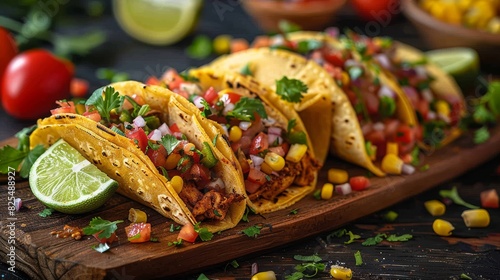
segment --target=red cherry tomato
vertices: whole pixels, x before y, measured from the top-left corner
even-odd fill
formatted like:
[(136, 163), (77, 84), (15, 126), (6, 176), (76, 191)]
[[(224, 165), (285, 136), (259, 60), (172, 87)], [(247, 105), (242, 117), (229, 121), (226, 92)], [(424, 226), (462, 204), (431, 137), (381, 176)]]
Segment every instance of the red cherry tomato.
[(151, 235), (151, 225), (150, 223), (146, 223), (140, 222), (142, 223), (131, 223), (129, 226), (125, 227), (125, 229), (127, 236), (128, 240), (132, 243), (141, 243), (150, 241)]
[(189, 224), (184, 225), (181, 229), (178, 235), (178, 239), (181, 239), (191, 243), (195, 242), (196, 238), (198, 237), (198, 233), (195, 230), (193, 225), (189, 223)]
[(73, 97), (85, 97), (88, 92), (89, 87), (89, 83), (86, 80), (78, 78), (73, 78), (70, 85), (70, 92)]
[(356, 176), (350, 178), (349, 183), (351, 185), (351, 189), (355, 191), (360, 191), (366, 189), (369, 185), (370, 187), (370, 183), (369, 179), (363, 176)]
[(203, 97), (209, 104), (214, 104), (214, 103), (218, 97), (218, 93), (217, 92), (213, 87), (209, 87), (204, 94)]
[(163, 145), (159, 145), (158, 149), (155, 150), (150, 148), (146, 153), (147, 155), (156, 167), (164, 166), (166, 161), (167, 156), (167, 152), (164, 146)]
[(46, 50), (36, 49), (24, 52), (18, 55), (11, 60), (5, 71), (2, 82), (2, 103), (8, 114), (20, 119), (35, 119), (49, 115), (49, 110), (55, 107), (55, 102), (63, 99), (67, 99), (70, 91), (70, 85), (74, 71), (72, 63), (59, 59)]
[(268, 141), (268, 137), (265, 133), (261, 132), (259, 132), (253, 139), (251, 144), (249, 153), (255, 155), (268, 149), (269, 145)]
[(480, 195), (481, 206), (484, 208), (499, 208), (499, 197), (497, 192), (496, 189), (489, 189), (481, 192)]
[(365, 20), (369, 21), (373, 20), (378, 21), (381, 26), (387, 25), (394, 16), (400, 11), (399, 4), (399, 0), (352, 0), (351, 2), (359, 16)]
[(10, 33), (3, 28), (0, 27), (0, 81), (9, 62), (15, 57), (18, 52), (18, 49), (16, 44)]

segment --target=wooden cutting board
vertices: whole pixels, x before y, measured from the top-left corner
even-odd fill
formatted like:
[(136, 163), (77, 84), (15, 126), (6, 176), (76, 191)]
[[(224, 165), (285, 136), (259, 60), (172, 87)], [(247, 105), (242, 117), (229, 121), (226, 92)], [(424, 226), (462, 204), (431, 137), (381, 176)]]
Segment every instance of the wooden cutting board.
[[(27, 181), (16, 178), (15, 183), (15, 196), (23, 199), (23, 209), (12, 216), (6, 215), (8, 209), (1, 209), (1, 236), (0, 241), (1, 261), (5, 262), (11, 246), (15, 246), (15, 269), (26, 273), (33, 279), (93, 279), (116, 278), (130, 276), (139, 279), (146, 279), (170, 276), (177, 276), (252, 254), (337, 228), (349, 222), (387, 207), (431, 188), (463, 173), (497, 156), (500, 152), (500, 125), (491, 130), (491, 138), (484, 144), (474, 145), (470, 134), (464, 135), (455, 142), (440, 150), (430, 152), (424, 159), (423, 164), (429, 164), (430, 169), (405, 176), (391, 176), (384, 178), (371, 178), (372, 185), (369, 189), (344, 196), (336, 195), (329, 201), (319, 201), (309, 196), (288, 209), (264, 215), (249, 215), (250, 222), (242, 222), (234, 228), (214, 235), (214, 239), (208, 242), (185, 243), (181, 247), (168, 246), (168, 241), (175, 241), (178, 232), (170, 232), (171, 221), (151, 210), (118, 194), (114, 195), (104, 206), (93, 212), (83, 215), (67, 215), (55, 213), (45, 219), (38, 215), (44, 208), (31, 193)], [(97, 216), (109, 220), (125, 220), (118, 227), (119, 242), (114, 244), (109, 251), (101, 254), (90, 248), (97, 242), (92, 238), (86, 237), (79, 241), (57, 238), (49, 234), (54, 230), (61, 230), (65, 224), (81, 227), (86, 226), (92, 218)], [(128, 242), (123, 228), (130, 223), (127, 221), (128, 211), (131, 207), (142, 209), (148, 214), (148, 220), (152, 225), (152, 236), (159, 238), (159, 243), (132, 244)], [(367, 174), (365, 170), (329, 157), (321, 172), (318, 187), (325, 183), (328, 167), (339, 167), (347, 169), (351, 175)], [(255, 224), (263, 225), (261, 232), (256, 238), (250, 238), (240, 232), (244, 229)], [(1, 193), (6, 194), (8, 190), (6, 177), (2, 177), (0, 188)], [(1, 195), (0, 206), (7, 208), (7, 195)], [(14, 237), (15, 244), (9, 244), (9, 235)], [(15, 143), (15, 139), (10, 139), (0, 144)], [(291, 209), (298, 209), (296, 214), (291, 213)]]

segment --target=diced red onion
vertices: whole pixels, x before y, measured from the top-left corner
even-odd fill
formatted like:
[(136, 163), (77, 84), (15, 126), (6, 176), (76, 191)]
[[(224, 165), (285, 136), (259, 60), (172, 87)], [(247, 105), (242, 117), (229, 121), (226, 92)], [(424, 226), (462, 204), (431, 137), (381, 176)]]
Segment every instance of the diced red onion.
[(393, 90), (392, 90), (388, 87), (384, 85), (382, 85), (379, 90), (378, 92), (378, 96), (381, 97), (386, 96), (390, 98), (395, 99), (395, 95), (396, 96)]
[(219, 101), (223, 102), (224, 105), (226, 105), (230, 103), (229, 95), (227, 94), (222, 94), (222, 95), (219, 100)]
[(251, 270), (251, 276), (256, 275), (254, 274), (258, 273), (258, 264), (256, 263), (252, 263)]
[(411, 165), (407, 164), (403, 164), (402, 168), (402, 172), (403, 174), (410, 175), (414, 173), (415, 171), (415, 167)]
[(376, 122), (378, 123), (373, 124), (373, 130), (379, 131), (383, 131), (385, 128), (385, 127), (384, 123), (380, 122)]
[(340, 194), (342, 195), (346, 195), (352, 192), (352, 189), (349, 183), (346, 183), (342, 184), (335, 186), (335, 191)]
[(268, 130), (268, 134), (272, 134), (280, 136), (282, 131), (282, 129), (278, 127), (269, 127)]
[(415, 69), (415, 72), (417, 77), (422, 79), (426, 79), (427, 77), (427, 71), (425, 67), (423, 66), (417, 66), (413, 69)]
[(193, 103), (196, 107), (200, 109), (200, 108), (204, 108), (204, 104), (203, 104), (205, 100), (204, 98), (200, 96), (197, 96), (193, 98)]
[(162, 132), (158, 129), (156, 129), (152, 131), (149, 136), (149, 139), (155, 141), (160, 141), (162, 137)]
[(277, 143), (277, 145), (278, 145), (282, 144), (283, 140), (281, 136), (274, 134), (268, 134), (268, 143), (272, 144)]
[(214, 180), (209, 182), (205, 187), (209, 189), (213, 189), (219, 191), (223, 190), (225, 189), (225, 185), (221, 178), (218, 178)]
[(264, 158), (254, 155), (250, 155), (250, 157), (255, 167), (260, 167), (263, 162), (264, 162)]
[(430, 103), (431, 102), (434, 100), (434, 97), (431, 90), (429, 89), (423, 89), (422, 91), (421, 89), (421, 94), (424, 99)]
[(21, 198), (15, 198), (14, 202), (15, 210), (15, 211), (19, 211), (22, 207), (22, 202)]
[(235, 104), (231, 103), (227, 103), (229, 104), (226, 104), (223, 110), (223, 115), (227, 115), (230, 112), (234, 110), (235, 106)]
[(366, 135), (373, 130), (373, 127), (371, 122), (365, 124), (361, 127), (363, 135)]
[(336, 27), (330, 27), (326, 28), (324, 32), (329, 36), (335, 38), (337, 38), (338, 37), (340, 33), (338, 28)]
[(449, 116), (442, 114), (438, 113), (439, 120), (440, 119), (444, 121), (444, 122), (448, 124), (449, 123), (451, 122), (451, 118), (450, 120)]
[(378, 61), (381, 66), (382, 67), (388, 70), (389, 70), (393, 67), (391, 67), (391, 63), (387, 55), (385, 54), (378, 54), (374, 56), (374, 58), (377, 62)]
[(196, 84), (192, 83), (181, 83), (179, 87), (181, 90), (186, 92), (189, 94), (194, 94), (199, 95), (202, 93), (201, 90)]
[(283, 45), (285, 41), (283, 36), (281, 35), (274, 35), (276, 36), (272, 37), (271, 41), (271, 45), (274, 46), (278, 46), (276, 45), (280, 46)]
[[(407, 97), (411, 100), (415, 100), (418, 101), (419, 97), (418, 98), (418, 93), (415, 88), (408, 86), (403, 86), (402, 88)], [(414, 103), (413, 105), (415, 105)]]
[(346, 68), (354, 67), (355, 66), (360, 66), (359, 62), (357, 62), (357, 61), (353, 59), (349, 59), (345, 61), (344, 66)]
[(165, 123), (163, 123), (163, 124), (159, 126), (158, 130), (160, 130), (160, 131), (162, 135), (162, 136), (168, 134), (172, 134), (167, 124)]
[(137, 127), (144, 127), (146, 124), (146, 122), (142, 116), (137, 116), (133, 121), (134, 125)]
[(240, 130), (241, 129), (245, 131), (249, 129), (248, 128), (253, 124), (250, 122), (243, 121), (239, 123)]
[(427, 119), (430, 120), (435, 120), (436, 118), (437, 117), (435, 112), (431, 111), (430, 110), (427, 114)]

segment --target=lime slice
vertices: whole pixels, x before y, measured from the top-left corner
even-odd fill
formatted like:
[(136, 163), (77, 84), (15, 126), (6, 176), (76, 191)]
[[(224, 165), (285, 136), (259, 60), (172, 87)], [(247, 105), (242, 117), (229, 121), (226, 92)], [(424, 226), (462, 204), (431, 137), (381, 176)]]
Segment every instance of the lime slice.
[(113, 5), (114, 15), (123, 30), (136, 39), (149, 44), (158, 45), (167, 45), (172, 44), (181, 40), (192, 31), (196, 24), (203, 1), (204, 0), (114, 0)]
[(30, 171), (29, 178), (30, 187), (34, 195), (46, 206), (63, 213), (70, 214), (78, 214), (91, 211), (103, 205), (114, 193), (118, 187), (118, 183), (110, 178), (87, 160), (75, 149), (62, 139), (60, 139), (50, 147), (35, 161)]
[(434, 63), (447, 73), (454, 77), (457, 82), (462, 89), (467, 89), (473, 85), (479, 73), (479, 56), (475, 50), (468, 48), (448, 48), (446, 49), (439, 49), (426, 52), (428, 59)]

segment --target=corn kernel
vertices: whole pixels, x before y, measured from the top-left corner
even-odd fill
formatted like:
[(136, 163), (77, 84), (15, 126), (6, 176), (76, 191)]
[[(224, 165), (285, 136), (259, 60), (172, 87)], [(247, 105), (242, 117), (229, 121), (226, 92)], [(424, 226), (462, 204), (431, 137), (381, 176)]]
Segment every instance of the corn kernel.
[(183, 185), (183, 180), (180, 176), (176, 175), (171, 178), (170, 182), (172, 186), (176, 192), (176, 193), (180, 193), (182, 191)]
[(321, 191), (321, 198), (324, 200), (328, 200), (332, 198), (333, 194), (334, 188), (333, 184), (329, 183), (325, 183), (322, 188)]
[(435, 105), (436, 111), (439, 114), (448, 117), (450, 114), (450, 109), (449, 105), (446, 101), (440, 100), (438, 100)]
[(284, 168), (285, 164), (285, 160), (279, 155), (273, 152), (269, 152), (265, 155), (264, 162), (266, 163), (275, 171), (277, 172), (282, 170)]
[(177, 153), (173, 153), (169, 155), (166, 160), (165, 165), (164, 167), (168, 170), (170, 170), (175, 169), (178, 163), (181, 158), (181, 155)]
[(348, 175), (347, 171), (340, 169), (330, 168), (328, 171), (328, 180), (330, 183), (337, 184), (342, 184), (348, 181)]
[(219, 54), (224, 54), (229, 53), (230, 47), (230, 45), (232, 38), (230, 35), (220, 35), (216, 37), (215, 37), (213, 41), (213, 48), (215, 53), (221, 55)]
[(183, 148), (184, 154), (191, 156), (194, 154), (196, 148), (194, 144), (192, 143), (187, 143)]
[(242, 129), (237, 126), (232, 126), (229, 131), (229, 140), (232, 142), (237, 142), (241, 139), (242, 135)]
[(350, 78), (348, 74), (346, 72), (342, 71), (341, 77), (342, 85), (344, 86), (348, 86), (350, 82)]
[(436, 219), (433, 223), (433, 225), (432, 226), (435, 233), (441, 236), (449, 236), (453, 233), (452, 232), (454, 229), (453, 225), (449, 222), (445, 220), (440, 219)]
[(130, 222), (135, 223), (147, 222), (147, 215), (145, 212), (138, 209), (130, 208), (129, 210), (129, 214), (128, 219)]
[(269, 175), (272, 174), (273, 170), (266, 162), (263, 162), (260, 166), (260, 170), (265, 173)]
[(259, 272), (252, 276), (251, 280), (276, 280), (276, 276), (274, 271), (265, 271), (263, 272)]
[(437, 200), (435, 200), (425, 201), (424, 205), (428, 212), (433, 216), (439, 216), (444, 214), (446, 209), (445, 205), (441, 202)]
[(393, 154), (397, 156), (398, 154), (398, 144), (395, 142), (387, 142), (387, 147), (386, 154)]
[(305, 154), (307, 150), (307, 146), (303, 144), (292, 144), (286, 156), (286, 160), (296, 163), (301, 161), (302, 158)]
[(393, 154), (388, 154), (383, 158), (381, 167), (383, 171), (389, 174), (401, 174), (403, 165), (403, 161), (397, 156)]
[(470, 209), (472, 210), (467, 210), (463, 211), (462, 215), (461, 215), (463, 219), (466, 226), (470, 228), (483, 227), (487, 227), (490, 223), (490, 216), (487, 210), (483, 209)]
[(331, 276), (335, 279), (342, 279), (340, 280), (352, 279), (352, 270), (348, 268), (337, 265), (332, 265), (330, 271)]

